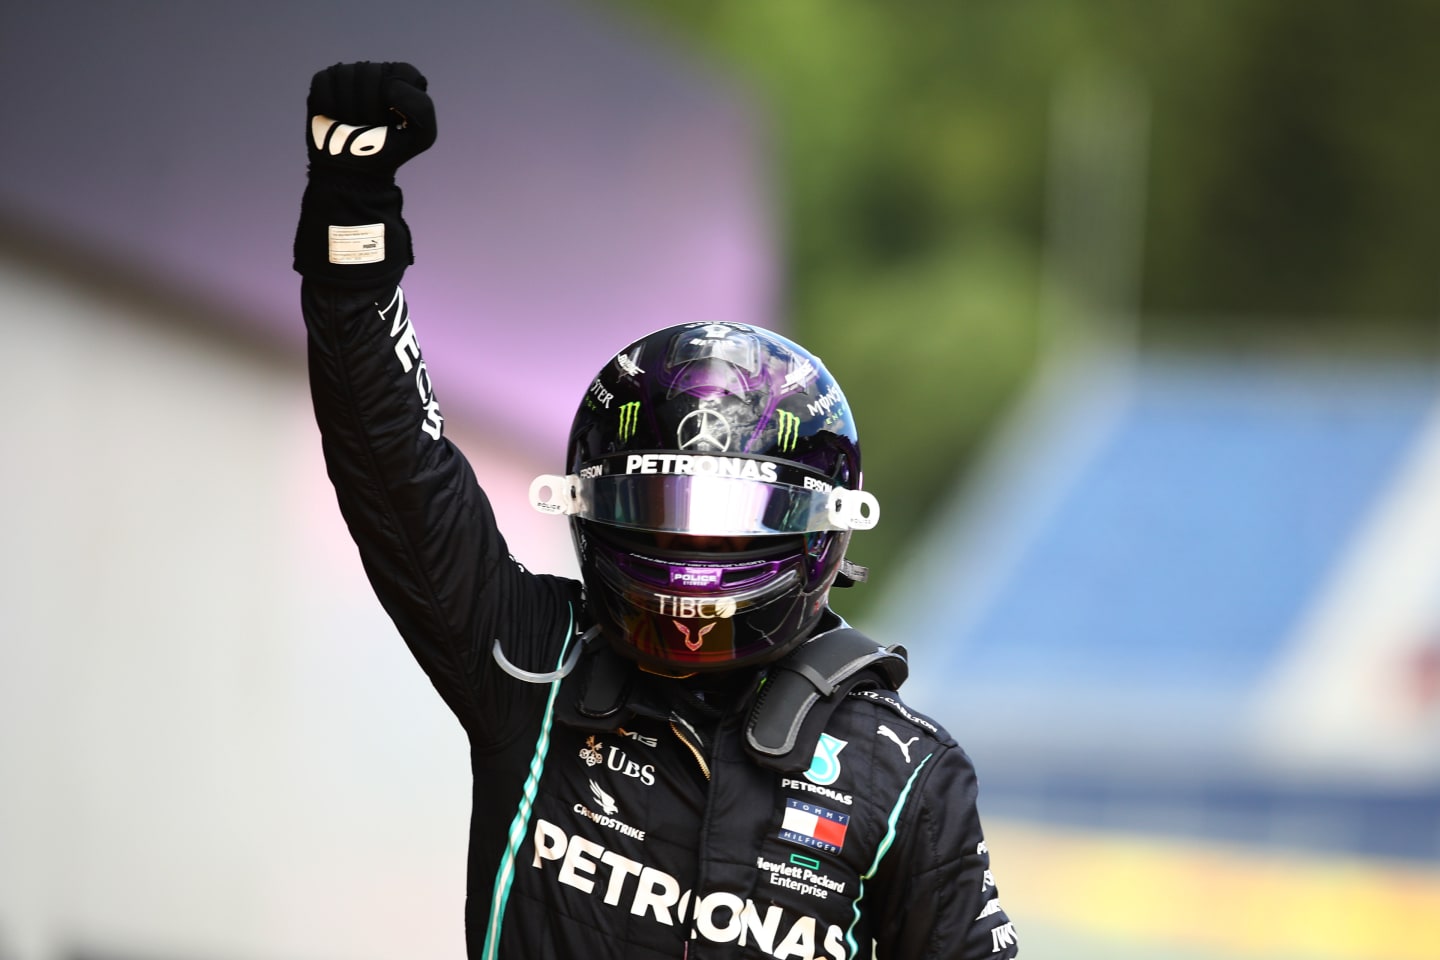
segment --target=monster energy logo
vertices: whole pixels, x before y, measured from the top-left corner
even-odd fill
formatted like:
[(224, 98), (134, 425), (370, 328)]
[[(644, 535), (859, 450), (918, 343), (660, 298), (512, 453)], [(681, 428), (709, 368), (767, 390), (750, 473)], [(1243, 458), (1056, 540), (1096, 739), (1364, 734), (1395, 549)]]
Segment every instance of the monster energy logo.
[(778, 422), (778, 429), (777, 446), (781, 452), (792, 452), (795, 448), (798, 439), (799, 417), (792, 413), (781, 410), (777, 412)]
[(627, 440), (634, 435), (638, 425), (638, 419), (639, 401), (632, 401), (624, 404), (620, 407), (619, 438), (622, 442)]

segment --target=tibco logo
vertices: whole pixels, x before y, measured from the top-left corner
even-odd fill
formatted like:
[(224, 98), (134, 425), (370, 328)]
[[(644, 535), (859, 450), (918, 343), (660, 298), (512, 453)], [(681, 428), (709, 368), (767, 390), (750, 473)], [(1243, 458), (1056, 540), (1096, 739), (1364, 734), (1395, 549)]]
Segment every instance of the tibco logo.
[(658, 607), (658, 612), (664, 616), (711, 620), (733, 618), (738, 606), (733, 598), (718, 598), (679, 596), (674, 596), (663, 594), (654, 594)]
[(735, 943), (741, 947), (751, 947), (773, 957), (794, 960), (844, 960), (848, 956), (842, 928), (816, 917), (799, 915), (775, 903), (762, 905), (733, 893), (719, 891), (697, 896), (690, 890), (682, 890), (679, 881), (671, 874), (618, 853), (580, 835), (571, 836), (558, 826), (538, 817), (533, 837), (534, 855), (531, 866), (544, 871), (548, 862), (559, 863), (554, 880), (592, 897), (598, 894), (606, 905), (626, 909), (632, 917), (647, 918), (670, 927), (690, 922), (693, 935), (714, 943)]

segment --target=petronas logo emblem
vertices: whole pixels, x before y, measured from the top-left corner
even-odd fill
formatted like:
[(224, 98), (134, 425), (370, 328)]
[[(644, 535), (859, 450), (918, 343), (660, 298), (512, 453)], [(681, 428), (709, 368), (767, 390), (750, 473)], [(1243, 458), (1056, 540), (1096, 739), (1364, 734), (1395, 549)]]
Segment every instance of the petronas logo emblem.
[(787, 411), (777, 410), (778, 428), (777, 445), (780, 451), (786, 453), (793, 452), (798, 440), (799, 417)]
[(823, 786), (832, 784), (838, 779), (841, 768), (839, 757), (840, 753), (849, 742), (840, 740), (826, 733), (821, 733), (810, 767), (804, 774), (805, 778), (815, 784)]
[(634, 435), (638, 425), (638, 419), (639, 401), (632, 401), (624, 404), (619, 408), (620, 417), (619, 424), (619, 440), (623, 442), (628, 440)]

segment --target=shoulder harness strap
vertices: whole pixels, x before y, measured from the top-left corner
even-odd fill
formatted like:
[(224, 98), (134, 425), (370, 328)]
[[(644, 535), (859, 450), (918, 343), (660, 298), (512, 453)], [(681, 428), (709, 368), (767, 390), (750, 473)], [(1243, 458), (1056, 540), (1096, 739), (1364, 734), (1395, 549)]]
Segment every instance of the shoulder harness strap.
[(903, 646), (882, 647), (857, 630), (845, 627), (819, 634), (776, 663), (770, 670), (751, 707), (745, 729), (745, 748), (758, 763), (784, 771), (799, 771), (809, 767), (820, 734), (833, 711), (850, 691), (864, 686), (897, 690), (908, 676), (907, 654)]
[(606, 731), (628, 722), (635, 712), (631, 703), (635, 674), (634, 665), (609, 648), (608, 644), (599, 644), (587, 650), (574, 671), (565, 681), (566, 685), (557, 703), (557, 717), (564, 725), (585, 730)]

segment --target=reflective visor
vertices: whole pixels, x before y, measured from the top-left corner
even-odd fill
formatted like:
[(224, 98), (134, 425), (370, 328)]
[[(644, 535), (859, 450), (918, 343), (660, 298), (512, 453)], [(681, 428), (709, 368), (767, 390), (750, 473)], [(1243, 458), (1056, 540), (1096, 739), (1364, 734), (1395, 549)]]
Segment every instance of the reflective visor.
[(568, 515), (618, 527), (704, 536), (739, 536), (807, 533), (836, 530), (869, 529), (878, 521), (879, 505), (869, 493), (837, 487), (797, 466), (763, 459), (662, 453), (618, 455), (582, 468), (579, 475), (537, 477), (529, 489), (533, 507), (544, 513)]
[(580, 481), (577, 516), (615, 526), (707, 536), (731, 536), (803, 533), (835, 529), (830, 520), (828, 492), (791, 485), (731, 477), (663, 475), (613, 475)]

